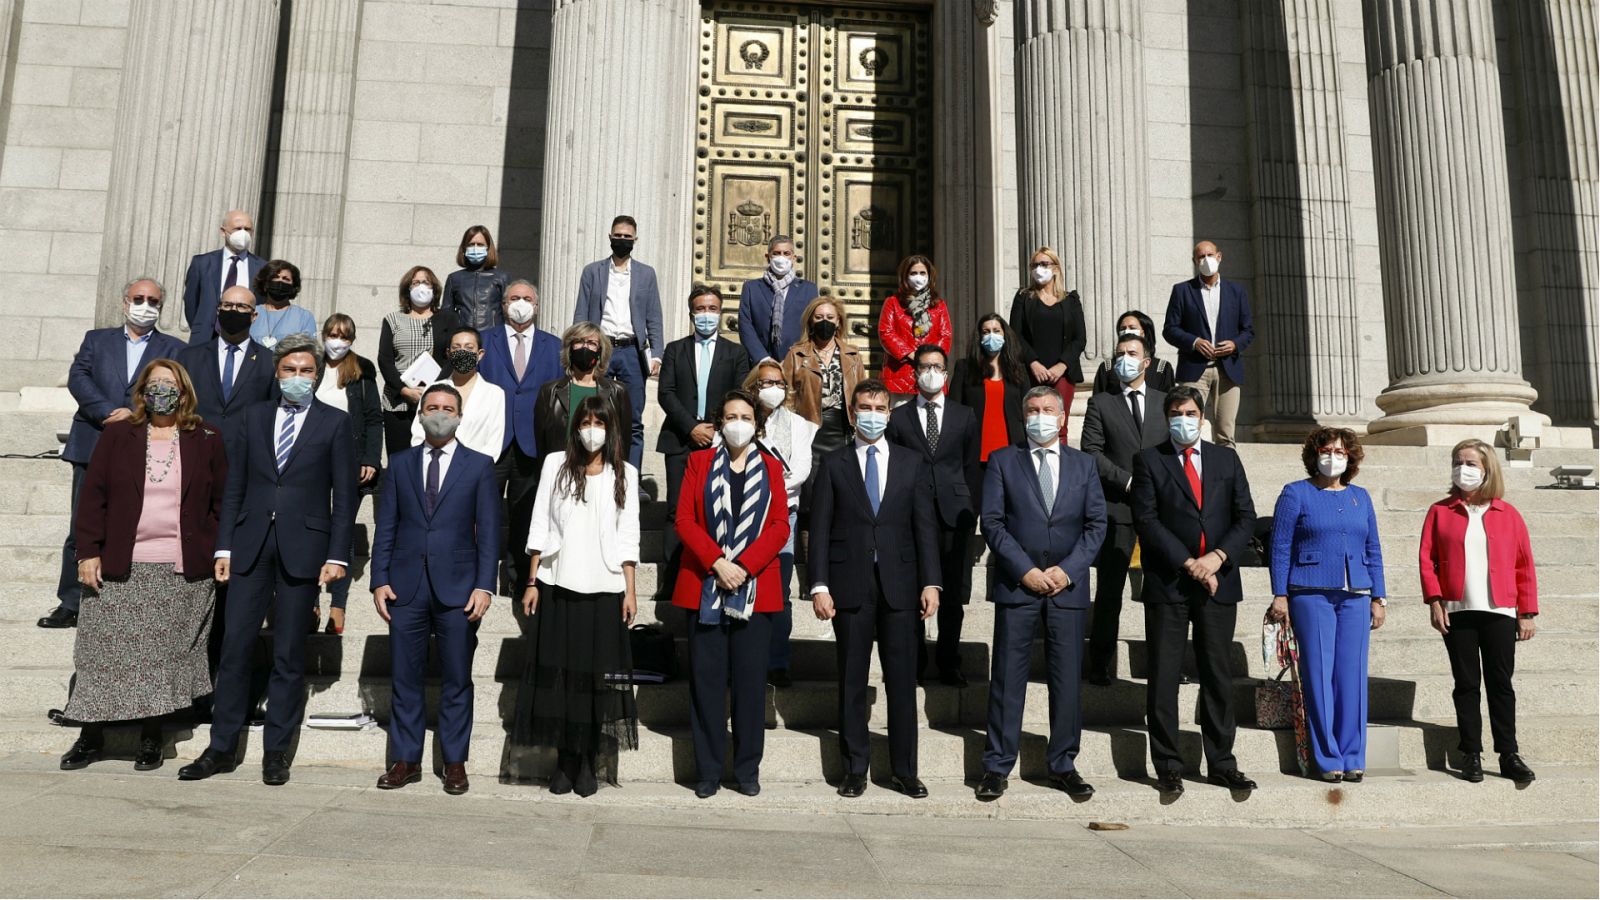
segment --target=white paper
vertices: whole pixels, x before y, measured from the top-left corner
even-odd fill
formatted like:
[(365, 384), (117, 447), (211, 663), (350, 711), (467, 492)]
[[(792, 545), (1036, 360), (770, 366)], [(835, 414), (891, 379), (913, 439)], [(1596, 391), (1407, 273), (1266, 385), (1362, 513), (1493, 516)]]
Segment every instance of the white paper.
[(421, 354), (402, 374), (401, 379), (407, 386), (420, 387), (431, 384), (439, 379), (442, 369), (436, 360), (429, 354)]

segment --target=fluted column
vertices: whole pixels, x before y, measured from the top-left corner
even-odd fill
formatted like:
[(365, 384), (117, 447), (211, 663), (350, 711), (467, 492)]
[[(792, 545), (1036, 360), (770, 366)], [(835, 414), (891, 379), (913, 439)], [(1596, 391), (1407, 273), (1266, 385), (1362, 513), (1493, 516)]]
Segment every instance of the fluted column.
[(1254, 201), (1252, 209), (1261, 351), (1271, 359), (1270, 377), (1263, 380), (1264, 404), (1258, 434), (1303, 437), (1308, 423), (1362, 425), (1360, 354), (1343, 105), (1334, 0), (1251, 0), (1243, 7)]
[(609, 254), (608, 237), (611, 219), (618, 214), (632, 215), (640, 223), (636, 256), (658, 270), (667, 340), (687, 334), (686, 298), (692, 271), (695, 89), (700, 12), (697, 0), (556, 0), (552, 16), (551, 55), (540, 253), (541, 322), (557, 333), (571, 321), (582, 266)]
[[(1069, 285), (1079, 290), (1085, 307), (1090, 361), (1110, 356), (1111, 321), (1131, 300), (1148, 295), (1148, 193), (1141, 0), (1019, 0), (1015, 3), (1019, 180), (1020, 254), (1029, 254), (1039, 245), (1051, 245), (1060, 251)], [(1028, 257), (1016, 261), (1020, 272)]]
[(1373, 434), (1413, 429), (1395, 439), (1445, 443), (1465, 432), (1449, 426), (1469, 426), (1481, 434), (1518, 414), (1527, 414), (1536, 393), (1523, 378), (1502, 105), (1490, 0), (1363, 0), (1390, 384), (1376, 399), (1385, 415), (1368, 426)]
[(308, 307), (320, 321), (337, 308), (335, 298), (355, 76), (360, 0), (320, 0), (292, 4), (276, 188), (270, 231), (272, 255), (294, 262), (301, 270), (304, 283), (298, 303)]
[[(185, 0), (134, 0), (131, 9), (108, 191), (96, 318), (100, 326), (121, 322), (120, 289), (131, 276), (151, 275), (164, 281), (169, 301), (181, 301), (182, 277), (192, 254), (220, 246), (220, 214), (235, 207), (256, 213), (260, 199), (280, 7), (278, 0), (210, 4), (201, 12)], [(166, 303), (160, 326), (170, 332), (180, 331), (181, 302)]]

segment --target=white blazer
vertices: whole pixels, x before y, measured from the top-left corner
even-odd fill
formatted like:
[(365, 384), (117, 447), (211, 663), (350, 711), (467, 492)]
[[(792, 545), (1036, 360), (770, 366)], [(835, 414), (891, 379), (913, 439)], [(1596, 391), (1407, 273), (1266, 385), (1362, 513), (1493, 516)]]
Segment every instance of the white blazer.
[[(614, 573), (622, 573), (624, 563), (638, 563), (640, 555), (640, 510), (638, 498), (639, 472), (631, 463), (626, 463), (626, 504), (612, 516), (602, 516), (600, 535), (570, 535), (578, 551), (598, 556), (607, 570)], [(526, 550), (531, 554), (538, 553), (547, 558), (561, 550), (567, 536), (564, 529), (573, 505), (573, 497), (566, 491), (557, 496), (554, 489), (565, 458), (564, 450), (549, 453), (543, 464), (531, 520)], [(613, 469), (606, 465), (598, 482), (606, 485), (603, 499), (610, 501), (613, 496), (610, 487)], [(594, 503), (597, 498), (590, 496), (587, 500)]]
[[(459, 428), (454, 438), (462, 445), (497, 460), (505, 448), (506, 402), (504, 391), (480, 374), (466, 399)], [(412, 428), (412, 447), (424, 442), (424, 433), (420, 423), (421, 405), (419, 404)], [(454, 385), (446, 378), (434, 383)]]

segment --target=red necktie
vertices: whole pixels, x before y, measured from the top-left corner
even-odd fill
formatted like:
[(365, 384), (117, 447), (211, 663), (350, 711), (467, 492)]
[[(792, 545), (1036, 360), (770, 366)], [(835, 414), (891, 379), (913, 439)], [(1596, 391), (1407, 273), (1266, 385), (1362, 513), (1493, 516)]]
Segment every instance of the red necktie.
[[(1203, 496), (1201, 480), (1193, 461), (1193, 456), (1197, 451), (1193, 447), (1184, 449), (1184, 469), (1197, 505), (1203, 509)], [(1203, 555), (1206, 551), (1206, 542), (1203, 530), (1203, 518), (1200, 537), (1199, 552)]]

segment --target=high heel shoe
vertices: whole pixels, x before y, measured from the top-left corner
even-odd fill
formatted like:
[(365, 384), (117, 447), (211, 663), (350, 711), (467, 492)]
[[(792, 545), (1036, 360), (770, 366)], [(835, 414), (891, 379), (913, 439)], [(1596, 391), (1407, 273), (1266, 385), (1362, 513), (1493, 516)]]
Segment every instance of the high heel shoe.
[(345, 610), (337, 607), (331, 607), (329, 611), (329, 615), (327, 623), (324, 629), (324, 633), (332, 635), (342, 635), (345, 627)]
[(1343, 781), (1345, 777), (1345, 773), (1341, 770), (1335, 770), (1333, 771), (1323, 772), (1321, 776), (1322, 780), (1332, 783), (1338, 783)]
[(1364, 770), (1358, 769), (1354, 769), (1345, 771), (1344, 781), (1351, 783), (1361, 783), (1364, 779)]

